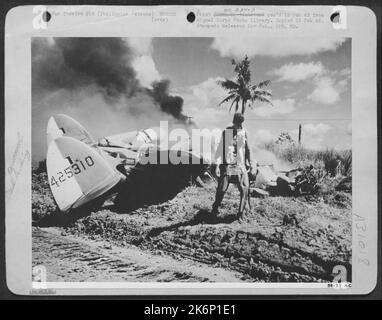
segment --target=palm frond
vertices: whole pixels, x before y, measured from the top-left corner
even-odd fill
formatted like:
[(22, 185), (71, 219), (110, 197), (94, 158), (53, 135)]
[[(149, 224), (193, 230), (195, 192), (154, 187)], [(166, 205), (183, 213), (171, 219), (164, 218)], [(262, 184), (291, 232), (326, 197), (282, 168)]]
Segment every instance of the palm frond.
[(242, 108), (241, 112), (244, 114), (247, 104), (250, 108), (255, 101), (259, 101), (268, 103), (272, 105), (270, 98), (272, 95), (271, 91), (262, 89), (270, 84), (270, 80), (262, 81), (254, 85), (251, 84), (251, 78), (250, 61), (246, 55), (243, 60), (239, 61), (231, 60), (236, 75), (234, 80), (225, 79), (217, 81), (218, 84), (227, 91), (227, 95), (219, 104), (219, 106), (227, 102), (231, 102), (229, 110), (230, 112), (234, 107), (236, 112), (239, 112), (240, 107), (239, 103), (242, 102)]
[(269, 103), (272, 107), (273, 105), (273, 103), (267, 98), (263, 96), (257, 95), (255, 97), (254, 95), (251, 99), (252, 102), (258, 101), (263, 102)]
[(230, 90), (231, 90), (239, 88), (239, 84), (231, 80), (227, 79), (223, 80), (219, 80), (218, 83), (218, 84), (225, 89)]
[(258, 95), (271, 97), (272, 96), (272, 92), (269, 90), (252, 90), (252, 95)]
[(235, 108), (235, 112), (238, 112), (239, 108), (239, 105), (240, 97), (238, 97), (235, 99), (236, 103)]
[(233, 101), (229, 109), (229, 112), (231, 112), (232, 108), (236, 101), (236, 111), (238, 107), (238, 102), (240, 101), (240, 97), (238, 95)]
[(232, 94), (230, 94), (219, 103), (219, 106), (226, 102), (230, 101), (232, 99), (236, 96), (233, 92)]
[(257, 84), (257, 87), (260, 88), (264, 87), (269, 85), (271, 81), (269, 80), (265, 80), (267, 81), (263, 81)]

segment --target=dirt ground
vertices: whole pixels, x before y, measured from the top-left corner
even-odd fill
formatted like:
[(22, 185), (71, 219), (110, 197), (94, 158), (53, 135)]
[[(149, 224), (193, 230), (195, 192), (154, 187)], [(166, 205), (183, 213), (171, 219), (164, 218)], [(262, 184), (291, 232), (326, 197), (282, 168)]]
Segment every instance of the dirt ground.
[(100, 282), (104, 281), (151, 282), (242, 282), (240, 273), (208, 266), (189, 260), (185, 261), (162, 255), (153, 255), (140, 249), (133, 245), (122, 247), (112, 246), (106, 241), (95, 241), (85, 237), (76, 237), (60, 231), (55, 228), (43, 228), (33, 227), (33, 249), (34, 265), (44, 265), (47, 270), (47, 281), (59, 282), (63, 281), (78, 282), (93, 281)]
[[(332, 191), (312, 196), (252, 198), (252, 209), (241, 223), (235, 220), (238, 205), (238, 193), (232, 185), (223, 202), (218, 219), (212, 219), (209, 214), (214, 197), (215, 185), (211, 183), (205, 187), (189, 186), (171, 199), (159, 203), (143, 206), (137, 209), (124, 211), (107, 202), (99, 209), (89, 212), (83, 211), (66, 215), (53, 211), (51, 202), (43, 197), (51, 197), (48, 190), (40, 185), (33, 190), (34, 202), (34, 217), (40, 217), (33, 230), (33, 265), (47, 265), (49, 281), (201, 281), (222, 282), (243, 281), (277, 282), (281, 281), (302, 282), (332, 281), (333, 266), (340, 264), (346, 266), (351, 275), (351, 194), (343, 191)], [(35, 178), (34, 182), (44, 180)]]

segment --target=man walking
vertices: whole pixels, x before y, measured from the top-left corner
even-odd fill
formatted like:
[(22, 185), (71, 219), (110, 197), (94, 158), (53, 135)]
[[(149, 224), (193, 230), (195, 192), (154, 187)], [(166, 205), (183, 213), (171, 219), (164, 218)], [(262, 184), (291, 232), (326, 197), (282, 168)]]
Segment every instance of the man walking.
[(250, 149), (248, 143), (248, 139), (246, 131), (243, 129), (242, 124), (244, 121), (244, 116), (240, 113), (235, 113), (233, 120), (233, 125), (228, 127), (223, 131), (221, 139), (216, 152), (216, 175), (218, 178), (218, 185), (214, 205), (213, 203), (212, 213), (214, 216), (218, 216), (218, 209), (231, 182), (237, 185), (240, 193), (240, 202), (237, 217), (240, 221), (242, 219), (246, 205), (248, 201), (249, 191), (249, 180), (247, 168), (253, 173), (253, 167)]

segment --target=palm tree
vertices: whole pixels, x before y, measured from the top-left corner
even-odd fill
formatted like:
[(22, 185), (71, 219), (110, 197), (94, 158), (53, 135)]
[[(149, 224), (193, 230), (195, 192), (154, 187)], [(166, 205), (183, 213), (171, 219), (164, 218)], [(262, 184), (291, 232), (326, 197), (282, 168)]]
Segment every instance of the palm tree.
[(218, 82), (222, 87), (228, 91), (228, 95), (219, 103), (219, 106), (227, 102), (231, 102), (231, 105), (229, 111), (231, 111), (233, 106), (235, 106), (235, 112), (239, 112), (240, 101), (241, 103), (241, 113), (244, 114), (246, 109), (247, 105), (251, 107), (255, 101), (265, 102), (273, 105), (269, 99), (272, 95), (270, 91), (262, 89), (270, 84), (270, 80), (263, 81), (257, 84), (251, 84), (250, 61), (246, 55), (245, 57), (241, 62), (237, 62), (233, 59), (231, 63), (235, 66), (234, 70), (237, 75), (235, 81), (227, 79)]

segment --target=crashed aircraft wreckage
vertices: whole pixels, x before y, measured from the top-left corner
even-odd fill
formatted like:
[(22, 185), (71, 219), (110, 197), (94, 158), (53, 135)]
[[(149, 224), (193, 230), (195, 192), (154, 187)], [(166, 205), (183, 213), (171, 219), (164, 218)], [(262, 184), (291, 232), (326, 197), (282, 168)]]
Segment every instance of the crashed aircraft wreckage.
[(255, 196), (258, 195), (264, 196), (273, 195), (291, 195), (295, 196), (313, 194), (318, 191), (318, 182), (316, 176), (314, 167), (310, 166), (303, 168), (293, 169), (289, 171), (281, 171), (277, 172), (272, 164), (268, 165), (259, 165), (256, 177), (250, 177), (250, 188), (251, 194)]
[[(60, 114), (50, 117), (47, 128), (47, 141), (48, 145), (47, 160), (47, 171), (50, 187), (55, 200), (60, 210), (65, 212), (81, 206), (100, 198), (119, 185), (123, 184), (135, 170), (143, 169), (142, 159), (148, 160), (162, 158), (164, 153), (168, 157), (178, 159), (180, 163), (197, 163), (201, 165), (190, 165), (189, 174), (196, 177), (204, 172), (206, 165), (200, 155), (180, 147), (174, 150), (160, 149), (160, 128), (154, 127), (139, 131), (129, 132), (103, 138), (96, 142), (82, 125), (67, 115)], [(154, 153), (156, 157), (150, 157)]]
[[(206, 157), (188, 148), (179, 146), (177, 149), (161, 148), (161, 129), (156, 127), (105, 137), (96, 142), (83, 126), (78, 122), (65, 114), (57, 114), (49, 119), (47, 129), (47, 141), (48, 145), (47, 160), (47, 172), (50, 187), (55, 200), (60, 210), (65, 212), (102, 199), (113, 191), (118, 192), (118, 187), (123, 188), (134, 172), (144, 170), (150, 155), (156, 154), (156, 160), (166, 154), (167, 158), (177, 158), (179, 163), (188, 167), (187, 174), (199, 181), (201, 176), (205, 176), (211, 164), (210, 157)], [(305, 181), (308, 176), (303, 170), (293, 170), (289, 172), (276, 172), (272, 165), (259, 165), (256, 176), (251, 178), (251, 195), (270, 195), (276, 190), (283, 190), (287, 193), (303, 192), (300, 186), (307, 185), (310, 191), (314, 189), (315, 181)], [(173, 176), (179, 173), (175, 165), (164, 173)]]

